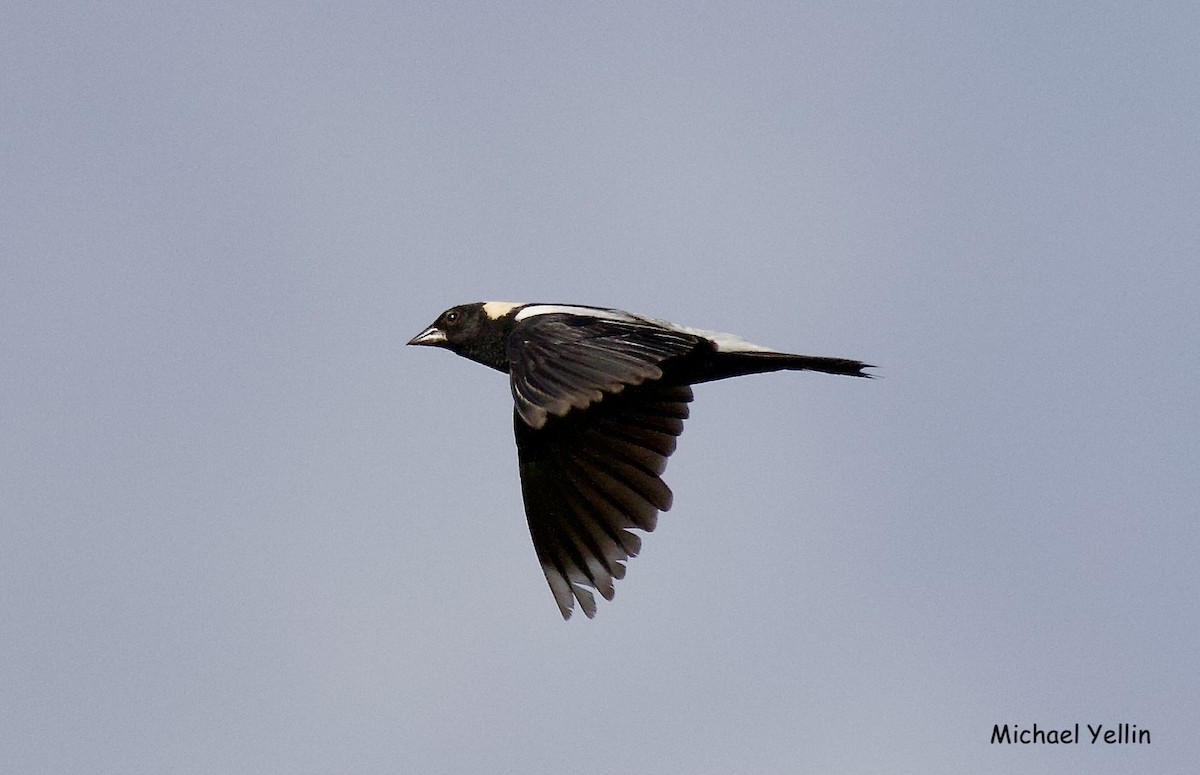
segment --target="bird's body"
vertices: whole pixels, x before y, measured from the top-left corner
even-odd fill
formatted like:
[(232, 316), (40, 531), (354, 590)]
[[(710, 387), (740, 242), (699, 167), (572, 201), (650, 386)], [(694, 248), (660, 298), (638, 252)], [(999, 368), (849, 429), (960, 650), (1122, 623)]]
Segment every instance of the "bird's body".
[(754, 373), (783, 370), (809, 370), (864, 377), (867, 365), (855, 360), (789, 354), (757, 345), (732, 335), (684, 327), (622, 311), (589, 306), (485, 302), (452, 307), (408, 344), (438, 346), (508, 374), (514, 400), (514, 422), (523, 494), (529, 526), (537, 555), (563, 617), (569, 618), (576, 600), (589, 619), (596, 611), (592, 588), (611, 600), (614, 580), (624, 577), (625, 561), (639, 552), (641, 538), (630, 529), (653, 531), (658, 512), (670, 509), (672, 492), (660, 479), (687, 417), (693, 384)]

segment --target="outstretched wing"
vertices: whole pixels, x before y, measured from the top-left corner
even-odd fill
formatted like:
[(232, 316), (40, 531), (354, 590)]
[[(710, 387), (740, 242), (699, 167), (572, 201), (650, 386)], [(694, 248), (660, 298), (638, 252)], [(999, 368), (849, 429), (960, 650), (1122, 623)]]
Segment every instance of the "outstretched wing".
[(535, 314), (519, 321), (508, 340), (507, 359), (510, 365), (510, 382), (516, 409), (522, 420), (533, 429), (542, 428), (549, 416), (564, 417), (574, 410), (584, 409), (600, 401), (607, 394), (618, 393), (627, 387), (656, 380), (664, 376), (660, 366), (665, 360), (693, 352), (707, 340), (693, 333), (669, 328), (624, 313), (586, 308), (548, 308), (574, 311)]
[(513, 413), (522, 488), (528, 522), (536, 553), (563, 617), (569, 619), (576, 601), (589, 619), (597, 610), (591, 588), (607, 599), (614, 597), (613, 580), (624, 577), (626, 559), (637, 555), (642, 539), (630, 530), (653, 531), (659, 512), (671, 508), (672, 493), (661, 477), (683, 427), (693, 395), (690, 387), (650, 383), (631, 387), (559, 417), (549, 416), (540, 428), (531, 427), (518, 409)]

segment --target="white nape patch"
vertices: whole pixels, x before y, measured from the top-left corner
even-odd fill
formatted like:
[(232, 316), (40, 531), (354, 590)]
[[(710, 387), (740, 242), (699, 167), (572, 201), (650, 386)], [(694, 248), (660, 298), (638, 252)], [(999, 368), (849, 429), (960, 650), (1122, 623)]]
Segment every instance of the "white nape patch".
[(536, 316), (551, 314), (566, 314), (601, 319), (631, 322), (641, 318), (616, 310), (584, 306), (535, 304), (523, 309), (515, 315), (515, 320), (520, 321)]
[(482, 308), (485, 314), (491, 319), (498, 319), (509, 313), (523, 304), (517, 303), (495, 301), (482, 303)]

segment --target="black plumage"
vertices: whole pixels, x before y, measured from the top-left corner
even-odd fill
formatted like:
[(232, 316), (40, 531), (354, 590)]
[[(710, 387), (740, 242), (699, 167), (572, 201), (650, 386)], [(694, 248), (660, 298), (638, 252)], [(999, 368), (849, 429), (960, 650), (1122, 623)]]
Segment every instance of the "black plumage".
[(437, 346), (509, 374), (514, 403), (514, 424), (525, 510), (536, 553), (563, 617), (569, 619), (576, 601), (589, 618), (597, 611), (592, 589), (611, 600), (614, 580), (624, 577), (626, 560), (640, 551), (641, 538), (631, 530), (653, 531), (658, 512), (670, 509), (673, 493), (660, 478), (688, 416), (693, 384), (747, 374), (780, 370), (809, 370), (863, 377), (866, 364), (855, 360), (789, 354), (756, 345), (731, 335), (688, 328), (616, 310), (582, 306), (486, 302), (451, 308), (408, 344)]

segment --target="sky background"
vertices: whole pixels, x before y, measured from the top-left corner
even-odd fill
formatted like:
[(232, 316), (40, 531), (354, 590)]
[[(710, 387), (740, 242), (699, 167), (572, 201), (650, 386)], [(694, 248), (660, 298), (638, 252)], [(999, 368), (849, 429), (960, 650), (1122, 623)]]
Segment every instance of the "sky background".
[[(1195, 3), (304, 3), (4, 3), (0, 19), (0, 759), (11, 773), (359, 773), (1184, 772), (1200, 761), (1200, 259), (1200, 7)], [(615, 306), (803, 353), (855, 357), (878, 365), (879, 381), (787, 372), (702, 386), (667, 477), (676, 501), (595, 620), (561, 621), (524, 527), (506, 379), (448, 353), (402, 346), (448, 305), (492, 299)], [(1127, 723), (1152, 731), (1151, 746), (990, 746), (993, 723), (1046, 728)]]

